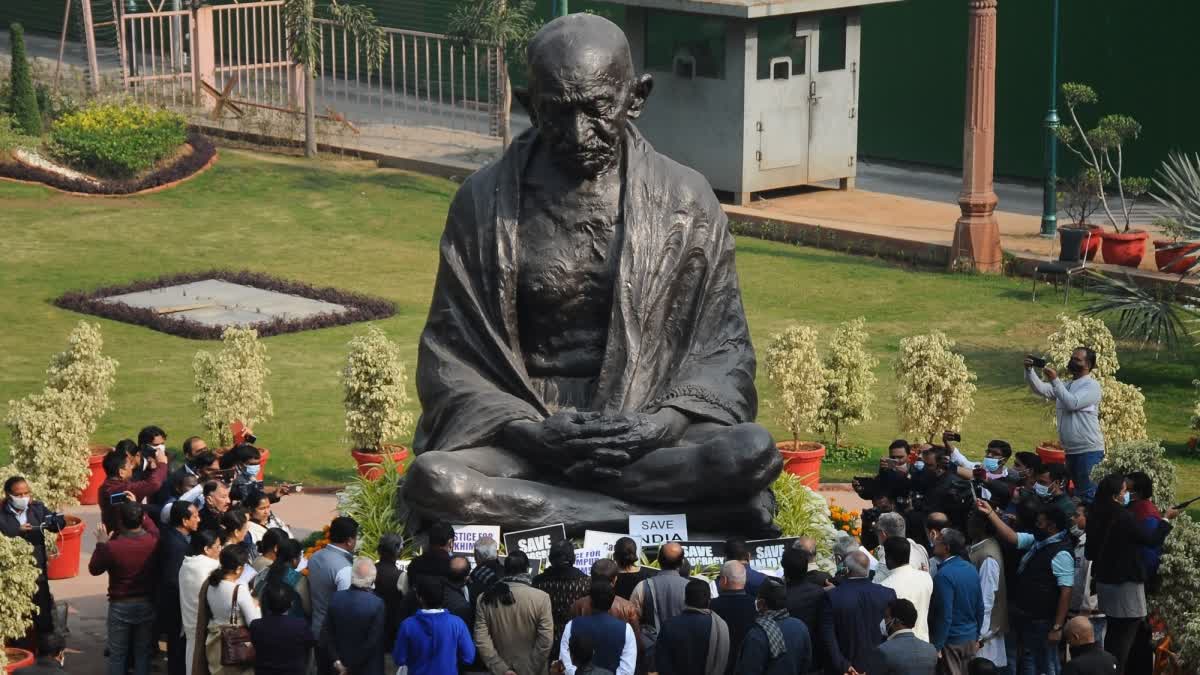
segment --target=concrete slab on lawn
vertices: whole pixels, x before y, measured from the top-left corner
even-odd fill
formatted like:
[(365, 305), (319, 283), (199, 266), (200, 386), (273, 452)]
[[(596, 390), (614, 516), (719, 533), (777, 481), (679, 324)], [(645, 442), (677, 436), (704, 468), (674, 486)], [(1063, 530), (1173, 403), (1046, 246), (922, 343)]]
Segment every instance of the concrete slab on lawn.
[(246, 326), (276, 319), (302, 319), (323, 314), (338, 314), (346, 312), (347, 308), (342, 305), (215, 279), (199, 281), (103, 298), (101, 302), (120, 303), (134, 307), (152, 309), (179, 318), (184, 318), (207, 325), (218, 326)]

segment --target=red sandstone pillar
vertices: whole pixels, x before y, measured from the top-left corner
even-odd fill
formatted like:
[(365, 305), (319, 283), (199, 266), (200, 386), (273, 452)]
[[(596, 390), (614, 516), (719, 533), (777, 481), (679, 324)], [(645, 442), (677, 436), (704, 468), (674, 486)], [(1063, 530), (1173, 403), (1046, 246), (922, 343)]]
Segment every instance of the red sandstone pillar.
[(970, 10), (967, 65), (963, 160), (963, 187), (958, 199), (962, 214), (956, 224), (950, 263), (971, 263), (977, 271), (998, 272), (1003, 268), (998, 225), (994, 213), (998, 200), (993, 188), (993, 182), (997, 0), (969, 0)]

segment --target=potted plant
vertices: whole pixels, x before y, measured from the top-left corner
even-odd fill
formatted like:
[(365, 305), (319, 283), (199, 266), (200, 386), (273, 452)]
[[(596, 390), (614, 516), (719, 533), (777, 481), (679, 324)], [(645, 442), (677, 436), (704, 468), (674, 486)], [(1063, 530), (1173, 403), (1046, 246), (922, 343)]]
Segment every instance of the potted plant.
[[(37, 608), (33, 601), (37, 588), (37, 580), (40, 573), (34, 561), (33, 546), (23, 539), (5, 536), (0, 538), (0, 613), (0, 647), (7, 641), (24, 637), (31, 625)], [(0, 651), (0, 665), (8, 672), (33, 663), (33, 653), (26, 650), (8, 648)]]
[[(1173, 528), (1163, 544), (1158, 574), (1163, 583), (1158, 592), (1147, 596), (1151, 611), (1162, 619), (1170, 639), (1171, 650), (1182, 666), (1178, 672), (1192, 673), (1200, 672), (1200, 621), (1196, 609), (1200, 603), (1200, 526), (1185, 512), (1172, 521)], [(1154, 490), (1158, 492), (1158, 482)]]
[(1184, 241), (1191, 232), (1177, 218), (1166, 216), (1159, 216), (1153, 221), (1153, 226), (1161, 232), (1166, 238), (1152, 240), (1155, 247), (1155, 261), (1159, 271), (1174, 274), (1186, 274), (1195, 263), (1195, 252), (1200, 249), (1200, 242), (1190, 241)]
[[(85, 428), (88, 439), (92, 438), (101, 417), (112, 408), (110, 393), (115, 381), (117, 361), (103, 354), (103, 342), (99, 325), (80, 321), (69, 336), (67, 349), (53, 356), (47, 371), (46, 387), (67, 394), (71, 398)], [(89, 452), (87, 461), (90, 474), (89, 479), (78, 500), (82, 505), (95, 505), (98, 500), (98, 489), (106, 477), (102, 464), (104, 455), (113, 448), (105, 444), (93, 443), (88, 446)]]
[[(1143, 230), (1131, 229), (1130, 217), (1136, 201), (1150, 191), (1151, 179), (1123, 175), (1124, 144), (1140, 136), (1142, 126), (1134, 119), (1126, 115), (1112, 114), (1101, 116), (1092, 130), (1085, 130), (1078, 116), (1078, 107), (1097, 103), (1099, 99), (1094, 89), (1081, 83), (1063, 83), (1061, 90), (1072, 124), (1057, 127), (1058, 138), (1066, 148), (1076, 155), (1086, 168), (1086, 173), (1095, 186), (1096, 195), (1114, 231), (1102, 231), (1102, 249), (1105, 262), (1130, 267), (1139, 267), (1149, 234)], [(1117, 203), (1110, 203), (1108, 188), (1116, 191)], [(1118, 205), (1118, 211), (1114, 214), (1113, 206)]]
[(976, 375), (966, 367), (964, 357), (952, 351), (956, 343), (938, 330), (928, 334), (909, 337), (900, 340), (900, 356), (893, 366), (897, 380), (896, 405), (901, 429), (904, 433), (929, 443), (940, 442), (941, 434), (946, 430), (960, 429), (964, 420), (973, 409)]
[(1061, 189), (1058, 194), (1060, 203), (1067, 214), (1070, 224), (1061, 229), (1078, 229), (1085, 230), (1091, 234), (1090, 238), (1085, 237), (1082, 252), (1086, 260), (1092, 261), (1100, 250), (1103, 227), (1090, 223), (1090, 217), (1098, 210), (1100, 205), (1095, 185), (1096, 181), (1089, 170), (1085, 169), (1071, 179), (1061, 181)]
[(777, 421), (790, 432), (792, 439), (777, 444), (784, 460), (784, 471), (800, 476), (806, 485), (814, 489), (819, 485), (820, 463), (825, 454), (825, 447), (821, 443), (799, 440), (799, 434), (814, 427), (823, 402), (827, 379), (825, 370), (816, 349), (817, 332), (810, 327), (793, 326), (773, 336), (766, 351), (765, 362), (768, 378), (775, 388), (776, 397), (769, 402), (769, 406), (777, 411)]
[(815, 432), (832, 435), (832, 448), (836, 453), (841, 446), (842, 435), (846, 428), (871, 419), (870, 407), (874, 398), (873, 389), (876, 383), (876, 377), (873, 371), (879, 361), (865, 348), (869, 336), (865, 329), (865, 318), (860, 317), (840, 325), (833, 335), (823, 367), (826, 381), (824, 392), (814, 425)]
[(836, 569), (832, 548), (837, 530), (833, 524), (830, 504), (825, 498), (803, 483), (802, 477), (783, 471), (771, 486), (777, 502), (775, 522), (784, 537), (811, 537), (815, 540), (817, 553), (813, 566), (831, 573)]
[[(10, 431), (12, 470), (29, 481), (36, 497), (54, 511), (79, 504), (78, 497), (89, 481), (87, 428), (75, 406), (75, 401), (70, 394), (49, 388), (10, 403), (6, 421)], [(49, 579), (71, 578), (78, 574), (83, 521), (75, 516), (66, 516), (67, 526), (55, 537), (46, 536), (48, 550), (58, 552), (49, 562)]]
[[(265, 345), (259, 340), (256, 330), (231, 327), (222, 332), (222, 349), (215, 355), (206, 351), (198, 351), (193, 360), (194, 379), (197, 390), (194, 400), (202, 410), (202, 425), (217, 442), (219, 453), (229, 449), (235, 442), (235, 429), (246, 427), (251, 428), (273, 416), (273, 402), (264, 385), (270, 373)], [(270, 452), (260, 448), (265, 461)]]
[(410, 434), (413, 424), (413, 415), (405, 409), (408, 402), (406, 371), (399, 346), (388, 338), (377, 326), (371, 326), (366, 334), (355, 337), (349, 344), (349, 352), (342, 372), (346, 435), (352, 444), (351, 453), (357, 462), (359, 475), (374, 480), (383, 474), (384, 454), (389, 454), (400, 469), (408, 455), (407, 447), (386, 442)]

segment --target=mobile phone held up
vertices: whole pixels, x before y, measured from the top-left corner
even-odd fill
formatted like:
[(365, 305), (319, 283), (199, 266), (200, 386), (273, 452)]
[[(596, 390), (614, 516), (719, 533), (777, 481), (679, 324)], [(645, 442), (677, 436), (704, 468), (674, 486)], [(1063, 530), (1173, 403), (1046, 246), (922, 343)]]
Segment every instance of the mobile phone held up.
[(1046, 367), (1048, 362), (1045, 359), (1037, 357), (1033, 355), (1027, 355), (1026, 359), (1029, 359), (1032, 363), (1032, 367), (1037, 369), (1041, 369)]
[(110, 495), (110, 505), (116, 505), (124, 503), (128, 501), (128, 496), (125, 492), (121, 492)]

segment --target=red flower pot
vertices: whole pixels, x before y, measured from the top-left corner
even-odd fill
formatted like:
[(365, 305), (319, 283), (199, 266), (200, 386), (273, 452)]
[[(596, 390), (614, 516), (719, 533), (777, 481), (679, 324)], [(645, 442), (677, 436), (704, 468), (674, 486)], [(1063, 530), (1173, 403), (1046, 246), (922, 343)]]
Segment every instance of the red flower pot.
[(48, 579), (57, 580), (72, 578), (78, 575), (79, 571), (82, 535), (85, 525), (79, 517), (66, 515), (67, 525), (58, 535), (58, 555), (48, 560)]
[(1149, 233), (1144, 231), (1118, 232), (1104, 231), (1102, 235), (1102, 253), (1104, 262), (1117, 265), (1134, 268), (1139, 266), (1145, 253), (1146, 242), (1149, 238)]
[(1045, 442), (1036, 448), (1037, 454), (1044, 464), (1065, 464), (1065, 451), (1061, 446), (1053, 442)]
[[(358, 474), (370, 480), (377, 480), (383, 473), (383, 467), (384, 455), (379, 453), (365, 452), (352, 448), (351, 453), (357, 463)], [(409, 457), (408, 449), (403, 446), (385, 445), (390, 451), (392, 459), (398, 466), (399, 473), (403, 474), (405, 468), (403, 462)]]
[(89, 482), (80, 495), (79, 500), (82, 505), (98, 505), (98, 489), (107, 477), (103, 467), (103, 460), (106, 454), (113, 449), (109, 446), (97, 445), (89, 446), (90, 453), (88, 461), (90, 472)]
[(798, 443), (791, 441), (786, 441), (776, 444), (784, 460), (784, 471), (800, 477), (803, 484), (814, 490), (819, 489), (820, 472), (821, 464), (827, 449), (820, 443), (802, 441)]
[(7, 647), (5, 649), (7, 661), (6, 672), (10, 673), (22, 668), (26, 668), (35, 664), (35, 657), (32, 651), (17, 648)]
[(1093, 261), (1100, 251), (1103, 228), (1100, 226), (1085, 224), (1076, 224), (1063, 229), (1080, 229), (1090, 231), (1092, 235), (1089, 239), (1085, 236), (1082, 246), (1081, 251), (1087, 261)]
[(1155, 252), (1155, 261), (1159, 271), (1176, 274), (1181, 274), (1187, 272), (1189, 267), (1195, 262), (1195, 257), (1185, 258), (1183, 257), (1200, 249), (1200, 243), (1182, 243), (1165, 240), (1154, 240)]

